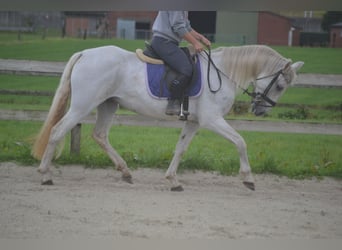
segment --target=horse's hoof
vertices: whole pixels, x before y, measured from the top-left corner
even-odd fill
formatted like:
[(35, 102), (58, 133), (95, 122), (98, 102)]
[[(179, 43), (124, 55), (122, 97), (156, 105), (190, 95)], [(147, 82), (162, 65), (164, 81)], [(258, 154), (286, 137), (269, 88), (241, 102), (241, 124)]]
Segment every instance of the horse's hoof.
[(255, 184), (253, 182), (249, 182), (245, 181), (242, 183), (249, 189), (253, 191), (255, 191)]
[(122, 179), (122, 180), (130, 184), (133, 184), (132, 177), (133, 176), (124, 176), (123, 174)]
[(53, 181), (51, 179), (49, 180), (43, 181), (42, 180), (41, 185), (54, 185)]
[(173, 187), (171, 187), (171, 191), (180, 192), (185, 190), (183, 188), (180, 184), (179, 186)]

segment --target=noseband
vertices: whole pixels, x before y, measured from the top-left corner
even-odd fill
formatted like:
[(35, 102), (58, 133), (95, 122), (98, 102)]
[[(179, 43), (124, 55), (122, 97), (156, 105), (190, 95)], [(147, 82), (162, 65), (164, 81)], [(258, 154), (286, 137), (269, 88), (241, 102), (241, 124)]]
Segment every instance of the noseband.
[(263, 93), (257, 92), (250, 92), (246, 89), (243, 89), (243, 93), (245, 93), (249, 96), (253, 97), (255, 99), (259, 100), (263, 100), (270, 105), (264, 105), (256, 104), (260, 106), (270, 107), (274, 107), (276, 104), (276, 102), (272, 100), (267, 96), (270, 90), (274, 84), (278, 79), (280, 75), (283, 75), (283, 70), (279, 70), (279, 71), (273, 74), (266, 76), (255, 79), (257, 80), (255, 81), (271, 77), (273, 77), (271, 81), (265, 89)]

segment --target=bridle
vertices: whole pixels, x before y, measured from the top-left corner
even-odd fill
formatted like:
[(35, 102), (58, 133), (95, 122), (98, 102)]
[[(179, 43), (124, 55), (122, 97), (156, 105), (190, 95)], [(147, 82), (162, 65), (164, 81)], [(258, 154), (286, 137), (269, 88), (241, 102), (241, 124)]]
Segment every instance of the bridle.
[[(270, 75), (264, 76), (256, 79), (256, 81), (264, 79), (271, 77), (273, 77), (271, 81), (265, 89), (263, 93), (257, 92), (250, 92), (246, 89), (240, 88), (242, 89), (244, 94), (246, 94), (254, 99), (253, 102), (257, 104), (256, 105), (260, 106), (269, 107), (274, 107), (277, 103), (271, 99), (267, 96), (270, 90), (275, 83), (278, 79), (280, 75), (284, 75), (284, 72), (282, 68), (281, 70), (277, 71), (277, 72)], [(208, 48), (208, 52), (204, 50), (205, 53), (207, 57), (208, 64), (207, 75), (207, 79), (209, 88), (212, 93), (216, 93), (221, 89), (222, 83), (222, 79), (220, 74), (224, 75), (227, 79), (232, 80), (232, 79), (223, 72), (216, 66), (211, 57), (211, 50), (212, 49)], [(214, 90), (211, 85), (210, 78), (210, 65), (212, 65), (216, 71), (219, 81), (219, 86), (218, 88)], [(264, 105), (260, 104), (261, 99), (270, 105)]]
[[(284, 74), (284, 73), (282, 69), (277, 72), (273, 74), (262, 77), (256, 79), (256, 81), (264, 79), (271, 77), (273, 77), (271, 81), (265, 89), (263, 93), (257, 92), (249, 92), (248, 89), (243, 89), (243, 93), (248, 95), (249, 96), (250, 96), (257, 100), (256, 101), (258, 106), (270, 107), (274, 107), (276, 104), (276, 102), (272, 100), (267, 96), (270, 90), (276, 81), (278, 80), (279, 76)], [(262, 105), (258, 102), (260, 102), (260, 100), (264, 100), (265, 102), (269, 104), (270, 105)]]

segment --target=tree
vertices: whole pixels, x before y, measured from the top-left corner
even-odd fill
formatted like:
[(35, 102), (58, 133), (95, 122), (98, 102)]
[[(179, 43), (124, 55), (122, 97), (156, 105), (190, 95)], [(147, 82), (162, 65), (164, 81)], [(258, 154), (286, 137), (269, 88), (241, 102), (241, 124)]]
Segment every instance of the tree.
[(342, 22), (342, 11), (327, 11), (323, 16), (322, 23), (321, 25), (323, 30), (325, 31), (329, 31), (331, 25), (337, 23)]

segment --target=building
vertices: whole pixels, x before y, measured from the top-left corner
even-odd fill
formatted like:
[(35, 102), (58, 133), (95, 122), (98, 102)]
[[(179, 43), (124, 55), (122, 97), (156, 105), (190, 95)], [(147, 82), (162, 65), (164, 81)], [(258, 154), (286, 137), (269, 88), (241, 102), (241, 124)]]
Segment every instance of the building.
[(222, 11), (218, 11), (217, 13), (215, 41), (219, 43), (228, 43), (234, 45), (255, 44), (257, 43), (258, 23), (258, 12), (236, 12)]
[[(137, 39), (149, 40), (151, 37), (151, 29), (158, 11), (85, 11), (47, 12), (21, 11), (23, 12), (9, 11), (0, 11), (0, 30), (38, 32), (44, 29), (55, 32), (60, 29), (62, 36), (85, 38), (89, 37), (108, 38)], [(189, 11), (189, 17), (192, 25), (196, 30), (205, 35), (214, 42), (233, 45), (254, 44), (281, 45), (291, 45), (295, 46), (300, 45), (298, 35), (301, 29), (307, 32), (317, 33), (320, 26), (319, 18), (307, 17), (297, 18), (288, 18), (281, 15), (269, 12), (240, 12), (218, 11)], [(314, 46), (311, 36), (306, 39)]]
[[(236, 44), (236, 45), (249, 44), (284, 45), (295, 46), (299, 46), (299, 35), (300, 29), (293, 24), (295, 20), (270, 12), (238, 12), (216, 11), (189, 11), (189, 18), (193, 27), (202, 34), (204, 34), (214, 42)], [(110, 12), (65, 12), (66, 35), (76, 37), (93, 36), (111, 38), (113, 37), (125, 39), (140, 39), (149, 40), (151, 36), (151, 30), (157, 11), (112, 11)]]
[(256, 44), (292, 46), (299, 46), (299, 36), (301, 29), (294, 24), (295, 20), (281, 15), (269, 12), (237, 12), (217, 11), (216, 30), (216, 42), (235, 44), (239, 45), (244, 44)]
[(191, 25), (194, 29), (198, 31), (214, 42), (215, 40), (216, 29), (217, 23), (217, 12), (215, 11), (190, 11), (189, 14), (189, 20), (191, 20)]
[(0, 31), (13, 31), (32, 32), (36, 32), (45, 28), (53, 29), (58, 30), (62, 28), (62, 13), (58, 11), (0, 11)]
[(278, 45), (299, 46), (299, 37), (301, 29), (293, 25), (293, 19), (288, 18), (274, 13), (268, 12), (259, 12), (258, 19), (258, 29), (257, 42), (258, 44), (273, 45)]
[(342, 48), (342, 22), (338, 23), (331, 25), (330, 30), (330, 47), (335, 48)]
[(120, 12), (115, 11), (108, 13), (107, 17), (110, 24), (110, 30), (113, 32), (112, 35), (118, 38), (129, 39), (139, 39), (148, 40), (151, 35), (151, 31), (154, 20), (157, 15), (157, 11), (124, 11)]
[(71, 37), (81, 37), (85, 38), (88, 36), (101, 36), (102, 34), (101, 35), (99, 31), (99, 27), (101, 24), (102, 20), (104, 20), (106, 16), (106, 13), (102, 12), (82, 12), (66, 11), (68, 12), (64, 12), (65, 17), (64, 26), (65, 31), (65, 35)]
[(65, 16), (66, 36), (79, 37), (89, 36), (105, 38), (111, 38), (113, 37), (127, 39), (145, 39), (149, 37), (151, 32), (150, 31), (154, 20), (157, 14), (157, 11), (113, 11), (109, 12), (65, 12)]

